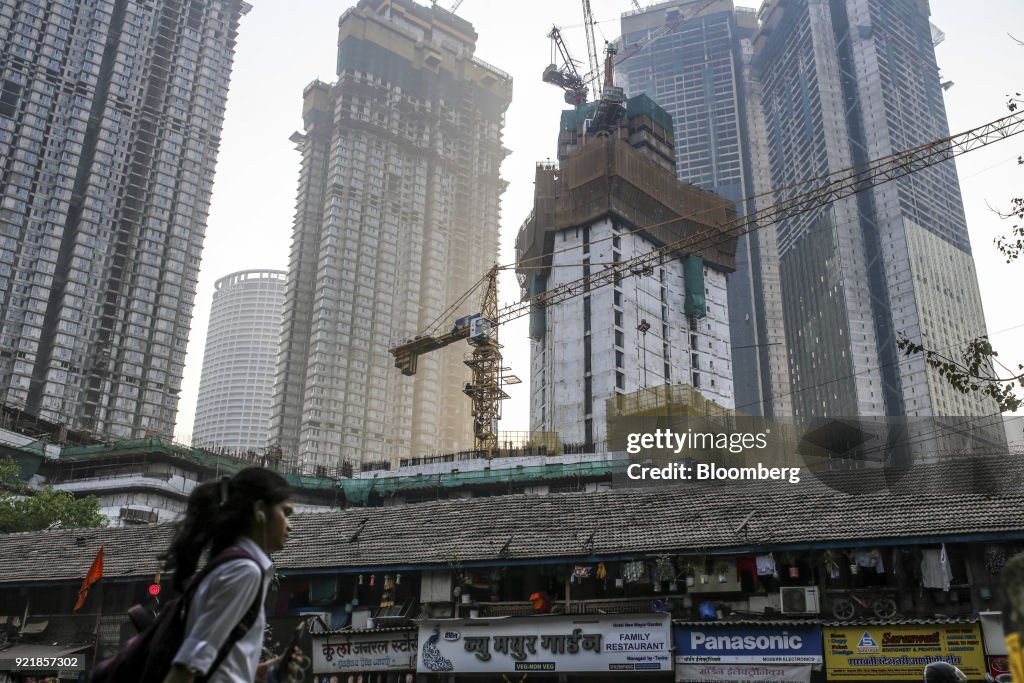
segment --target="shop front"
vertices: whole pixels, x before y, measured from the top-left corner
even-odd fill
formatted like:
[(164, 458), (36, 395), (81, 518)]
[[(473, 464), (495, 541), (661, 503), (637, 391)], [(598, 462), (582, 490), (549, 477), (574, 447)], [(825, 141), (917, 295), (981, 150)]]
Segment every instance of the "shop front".
[(963, 671), (971, 681), (985, 679), (986, 663), (980, 627), (977, 623), (926, 623), (884, 626), (853, 625), (823, 628), (826, 671), (829, 681), (920, 681), (924, 667), (931, 662), (944, 661), (954, 665)]
[(312, 635), (312, 667), (314, 683), (411, 683), (414, 679), (416, 653), (417, 649), (416, 630), (412, 628), (394, 628), (363, 631), (332, 632)]
[(1003, 624), (1003, 613), (987, 611), (979, 614), (984, 644), (987, 671), (997, 683), (1007, 683), (1011, 678), (1006, 635)]
[(733, 682), (756, 683), (811, 683), (815, 672), (821, 671), (823, 660), (821, 627), (816, 624), (750, 624), (678, 623), (674, 628), (676, 673), (675, 681), (689, 683)]
[(420, 623), (417, 671), (431, 681), (488, 681), (517, 681), (528, 678), (530, 682), (551, 680), (584, 681), (598, 680), (669, 681), (672, 673), (670, 619), (668, 614), (642, 614), (510, 617), (506, 618), (457, 620), (428, 620)]

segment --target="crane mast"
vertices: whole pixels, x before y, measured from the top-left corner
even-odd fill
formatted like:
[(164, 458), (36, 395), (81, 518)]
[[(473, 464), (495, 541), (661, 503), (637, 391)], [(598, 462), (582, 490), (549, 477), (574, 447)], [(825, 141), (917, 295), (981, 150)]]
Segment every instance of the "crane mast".
[(497, 292), (498, 266), (494, 265), (484, 279), (484, 291), (479, 312), (458, 318), (450, 331), (435, 335), (420, 335), (410, 340), (404, 340), (391, 347), (390, 352), (395, 357), (395, 365), (407, 377), (416, 374), (418, 357), (464, 339), (473, 347), (472, 353), (463, 361), (472, 370), (472, 381), (465, 384), (463, 391), (471, 399), (475, 448), (491, 458), (498, 446), (498, 422), (501, 417), (501, 402), (509, 397), (502, 385), (521, 383), (519, 378), (506, 372), (510, 369), (503, 366), (496, 321), (498, 315)]
[(599, 87), (600, 63), (594, 33), (594, 20), (590, 0), (582, 0), (585, 30), (588, 50), (588, 56), (590, 67), (590, 82), (593, 86), (593, 95), (595, 100), (599, 99), (601, 94)]

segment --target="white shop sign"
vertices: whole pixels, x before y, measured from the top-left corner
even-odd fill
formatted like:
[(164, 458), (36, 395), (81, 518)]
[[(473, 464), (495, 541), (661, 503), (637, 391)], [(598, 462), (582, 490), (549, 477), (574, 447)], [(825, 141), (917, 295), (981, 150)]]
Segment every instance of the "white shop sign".
[(422, 673), (445, 672), (615, 672), (623, 674), (672, 671), (670, 617), (666, 614), (547, 616), (460, 620), (428, 620), (420, 624), (417, 671)]
[(689, 664), (679, 663), (677, 658), (675, 681), (686, 683), (807, 683), (811, 676), (811, 665), (777, 664)]
[(415, 668), (414, 658), (417, 650), (416, 632), (412, 630), (378, 632), (312, 635), (312, 651), (313, 673), (318, 674), (353, 671), (378, 671), (395, 670), (410, 671)]

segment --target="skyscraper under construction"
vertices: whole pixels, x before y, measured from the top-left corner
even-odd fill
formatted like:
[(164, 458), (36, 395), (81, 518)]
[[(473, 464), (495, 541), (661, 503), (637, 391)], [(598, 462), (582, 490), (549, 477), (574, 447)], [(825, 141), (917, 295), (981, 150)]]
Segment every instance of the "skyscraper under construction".
[[(762, 124), (759, 106), (748, 80), (751, 38), (757, 25), (755, 10), (735, 7), (732, 0), (670, 0), (623, 14), (621, 21), (623, 49), (616, 70), (628, 95), (647, 94), (666, 110), (674, 121), (676, 175), (682, 180), (735, 201), (741, 215), (755, 209), (755, 180), (763, 154), (752, 143), (761, 139)], [(774, 225), (738, 235), (735, 270), (728, 278), (729, 325), (736, 409), (758, 415), (790, 415), (792, 411)]]
[(506, 152), (501, 143), (504, 112), (511, 101), (511, 77), (473, 56), (477, 36), (471, 24), (437, 6), (426, 7), (407, 0), (362, 0), (340, 18), (336, 83), (312, 82), (304, 91), (304, 131), (292, 137), (302, 157), (270, 442), (307, 463), (330, 465), (340, 461), (394, 461), (412, 455), (472, 447), (469, 402), (461, 391), (469, 375), (459, 347), (423, 356), (416, 377), (404, 377), (394, 368), (388, 345), (426, 328), (482, 277), (497, 259), (500, 197), (506, 185), (498, 171)]
[(122, 438), (152, 434), (173, 434), (212, 183), (239, 20), (251, 7), (241, 0), (150, 0), (146, 2), (88, 2), (73, 0), (0, 0), (0, 355), (0, 402), (54, 422), (107, 437)]
[[(959, 349), (986, 329), (955, 164), (947, 160), (776, 225), (782, 295), (795, 415), (805, 417), (845, 415), (990, 416), (998, 412), (992, 399), (959, 393), (919, 357), (900, 359), (895, 341), (900, 333), (936, 349)], [(946, 137), (949, 133), (935, 54), (935, 33), (926, 2), (869, 0), (823, 3), (770, 1), (760, 9), (760, 28), (753, 39), (752, 74), (764, 121), (765, 178), (776, 202), (802, 190), (798, 182)]]
[[(914, 0), (768, 0), (756, 14), (727, 0), (673, 0), (623, 15), (624, 55), (619, 68), (629, 94), (645, 92), (675, 116), (678, 176), (737, 201), (749, 212), (808, 191), (806, 181), (943, 138), (949, 134), (935, 49), (942, 34), (930, 24), (928, 3)], [(900, 357), (896, 341), (901, 334), (935, 349), (958, 350), (986, 329), (954, 162), (946, 161), (770, 225), (761, 224), (741, 241), (728, 295), (739, 411), (814, 419), (842, 416), (977, 416), (977, 441), (1001, 446), (994, 400), (956, 391), (919, 357)], [(957, 420), (941, 448), (955, 448), (966, 423)]]

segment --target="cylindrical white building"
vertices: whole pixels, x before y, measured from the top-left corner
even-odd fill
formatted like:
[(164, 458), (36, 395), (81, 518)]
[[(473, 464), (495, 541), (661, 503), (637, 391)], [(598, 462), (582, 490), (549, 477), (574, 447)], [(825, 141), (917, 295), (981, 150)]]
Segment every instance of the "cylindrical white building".
[(277, 354), (279, 348), (287, 272), (274, 270), (246, 270), (227, 275), (216, 282), (212, 302), (193, 431), (193, 446), (240, 452), (267, 447), (269, 435), (271, 405)]

